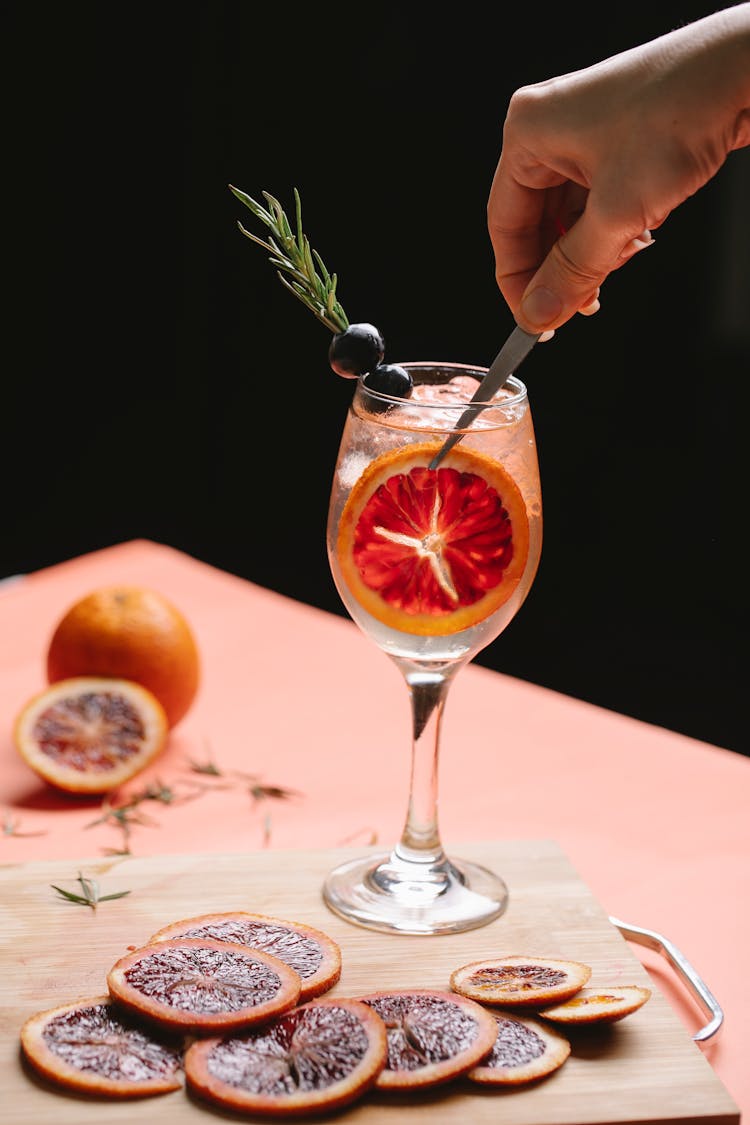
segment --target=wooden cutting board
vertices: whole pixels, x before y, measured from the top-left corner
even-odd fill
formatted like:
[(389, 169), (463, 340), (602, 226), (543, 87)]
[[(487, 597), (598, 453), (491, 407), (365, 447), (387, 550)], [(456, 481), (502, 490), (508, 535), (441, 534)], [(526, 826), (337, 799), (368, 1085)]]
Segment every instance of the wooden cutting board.
[[(319, 892), (325, 874), (331, 867), (363, 850), (271, 851), (229, 855), (199, 854), (38, 862), (0, 868), (0, 1083), (4, 1119), (15, 1125), (103, 1125), (133, 1121), (136, 1114), (145, 1114), (152, 1125), (208, 1125), (212, 1119), (242, 1120), (203, 1105), (182, 1091), (133, 1103), (117, 1103), (60, 1093), (33, 1076), (19, 1056), (19, 1030), (26, 1017), (40, 1010), (105, 992), (105, 972), (129, 947), (144, 944), (154, 931), (172, 921), (210, 911), (241, 909), (307, 922), (327, 931), (342, 947), (343, 971), (334, 993), (352, 996), (375, 989), (420, 986), (447, 988), (450, 971), (467, 962), (496, 955), (525, 953), (583, 961), (592, 966), (591, 986), (633, 983), (650, 986), (654, 994), (642, 1009), (608, 1028), (568, 1034), (574, 1049), (562, 1069), (530, 1088), (490, 1091), (473, 1087), (465, 1080), (416, 1096), (371, 1093), (335, 1119), (359, 1125), (511, 1125), (555, 1125), (621, 1122), (739, 1123), (739, 1111), (699, 1048), (603, 910), (553, 841), (525, 841), (464, 845), (455, 854), (483, 863), (503, 875), (511, 891), (507, 914), (484, 928), (453, 936), (425, 937), (381, 935), (347, 924), (326, 910)], [(52, 883), (77, 892), (77, 872), (98, 880), (101, 894), (131, 891), (125, 898), (100, 903), (96, 911), (66, 902), (51, 889)], [(649, 919), (629, 919), (646, 926)]]

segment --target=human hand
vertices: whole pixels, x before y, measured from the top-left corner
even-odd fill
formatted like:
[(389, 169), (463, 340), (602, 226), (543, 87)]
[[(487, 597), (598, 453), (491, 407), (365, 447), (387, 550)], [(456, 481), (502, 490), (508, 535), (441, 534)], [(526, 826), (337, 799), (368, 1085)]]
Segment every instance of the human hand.
[(530, 333), (556, 329), (577, 312), (591, 314), (599, 308), (599, 289), (607, 276), (652, 242), (652, 234), (677, 206), (711, 180), (732, 150), (750, 144), (750, 2), (720, 12), (583, 70), (519, 89), (510, 100), (504, 128), (502, 150), (488, 199), (488, 226), (495, 257), (497, 282), (517, 322)]

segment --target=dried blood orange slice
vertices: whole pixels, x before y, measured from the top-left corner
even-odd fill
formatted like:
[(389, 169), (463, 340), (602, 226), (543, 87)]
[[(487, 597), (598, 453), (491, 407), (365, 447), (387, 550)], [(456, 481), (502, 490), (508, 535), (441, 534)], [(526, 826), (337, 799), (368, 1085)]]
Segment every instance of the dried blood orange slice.
[(73, 1090), (118, 1098), (136, 1097), (167, 1092), (182, 1087), (182, 1041), (174, 1042), (143, 1027), (115, 1007), (109, 996), (98, 996), (56, 1007), (33, 1015), (22, 1026), (20, 1035), (23, 1054), (38, 1072), (56, 1084)]
[(464, 997), (439, 990), (417, 988), (403, 991), (376, 991), (359, 998), (373, 1009), (386, 1024), (388, 1040), (388, 1059), (376, 1082), (378, 1089), (405, 1089), (434, 1086), (466, 1073), (490, 1051), (496, 1038), (496, 1026), (493, 1016), (478, 1004)]
[(168, 731), (166, 715), (161, 705), (151, 692), (133, 681), (104, 677), (82, 677), (59, 681), (30, 699), (20, 711), (14, 727), (14, 740), (19, 753), (36, 773), (58, 789), (76, 793), (103, 793), (118, 787), (145, 768), (165, 747)]
[(571, 1051), (570, 1042), (553, 1028), (547, 1027), (538, 1019), (497, 1012), (493, 1012), (497, 1027), (496, 1040), (489, 1054), (466, 1075), (468, 1079), (479, 1084), (515, 1086), (542, 1078), (556, 1070), (566, 1061)]
[(300, 1004), (327, 991), (339, 980), (341, 972), (341, 948), (326, 933), (306, 924), (243, 911), (204, 914), (177, 921), (158, 930), (149, 940), (149, 944), (176, 937), (207, 938), (236, 943), (262, 950), (278, 958), (296, 971), (301, 980)]
[(577, 993), (587, 982), (591, 974), (591, 967), (582, 962), (518, 955), (472, 962), (459, 968), (451, 974), (450, 985), (455, 992), (489, 1005), (538, 1007), (565, 1000)]
[(640, 1008), (651, 997), (651, 990), (642, 986), (630, 985), (602, 988), (584, 988), (570, 999), (563, 1003), (539, 1009), (538, 1015), (557, 1023), (574, 1024), (585, 1024), (603, 1022), (614, 1022), (625, 1017)]
[(324, 997), (300, 1006), (242, 1035), (196, 1040), (186, 1051), (185, 1070), (188, 1087), (208, 1100), (233, 1109), (271, 1115), (299, 1116), (338, 1108), (350, 1104), (371, 1088), (385, 1063), (387, 1050), (386, 1031), (381, 1019), (366, 1005), (352, 999)]
[(165, 1027), (202, 1034), (236, 1030), (270, 1018), (294, 1006), (299, 998), (300, 978), (290, 967), (269, 954), (236, 944), (208, 939), (178, 938), (150, 944), (131, 952), (118, 960), (107, 974), (107, 983), (111, 996), (133, 1014), (151, 1019)]
[(387, 452), (371, 463), (354, 485), (341, 515), (336, 550), (342, 575), (353, 596), (375, 619), (401, 631), (423, 635), (441, 635), (458, 632), (484, 620), (511, 597), (525, 570), (529, 548), (528, 516), (522, 494), (513, 479), (497, 461), (463, 446), (454, 447), (434, 470), (428, 467), (441, 443), (420, 443)]

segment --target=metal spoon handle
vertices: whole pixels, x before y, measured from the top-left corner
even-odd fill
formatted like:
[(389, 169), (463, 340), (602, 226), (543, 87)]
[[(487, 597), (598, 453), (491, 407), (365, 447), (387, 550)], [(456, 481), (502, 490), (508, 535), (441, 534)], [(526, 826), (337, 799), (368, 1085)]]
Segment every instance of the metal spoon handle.
[(495, 358), (471, 400), (472, 403), (477, 402), (476, 406), (469, 406), (462, 414), (455, 429), (447, 439), (430, 463), (429, 468), (434, 469), (449, 451), (464, 435), (461, 431), (466, 429), (520, 364), (539, 339), (540, 334), (533, 335), (516, 326)]

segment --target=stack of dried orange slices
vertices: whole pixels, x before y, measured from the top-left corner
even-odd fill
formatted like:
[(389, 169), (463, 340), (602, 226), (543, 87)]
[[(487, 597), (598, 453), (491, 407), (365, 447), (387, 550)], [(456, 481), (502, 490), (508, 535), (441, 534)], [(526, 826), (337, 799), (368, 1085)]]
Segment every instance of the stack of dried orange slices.
[(340, 948), (328, 935), (306, 924), (258, 914), (232, 912), (191, 917), (162, 928), (145, 944), (120, 957), (105, 975), (109, 994), (58, 1006), (30, 1017), (20, 1030), (24, 1057), (43, 1077), (70, 1090), (118, 1098), (167, 1093), (187, 1083), (204, 1098), (235, 1109), (277, 1113), (311, 1112), (342, 1107), (373, 1085), (386, 1060), (386, 1031), (383, 1022), (359, 999), (320, 997), (338, 981), (341, 969)]
[(236, 943), (264, 951), (282, 960), (299, 975), (301, 987), (299, 1001), (305, 1002), (329, 990), (339, 980), (341, 972), (341, 952), (338, 944), (325, 933), (304, 924), (244, 911), (203, 914), (167, 925), (151, 936), (151, 943), (179, 937), (208, 938)]
[(633, 1012), (647, 1001), (651, 994), (649, 989), (633, 985), (602, 989), (585, 988), (592, 971), (590, 966), (579, 961), (512, 955), (468, 963), (451, 973), (450, 984), (454, 992), (491, 1007), (496, 1023), (496, 1039), (491, 1052), (466, 1075), (472, 1081), (486, 1085), (518, 1085), (544, 1077), (559, 1068), (571, 1053), (571, 1042), (547, 1022), (574, 1024), (616, 1021)]
[(106, 974), (108, 994), (64, 1004), (29, 1017), (20, 1031), (24, 1057), (44, 1077), (68, 1090), (115, 1098), (163, 1094), (186, 1086), (205, 1102), (232, 1111), (274, 1116), (298, 1116), (345, 1108), (373, 1088), (386, 1094), (439, 1087), (461, 1078), (486, 1086), (519, 1087), (553, 1074), (571, 1054), (571, 1043), (554, 1025), (617, 1021), (646, 1003), (651, 991), (636, 985), (587, 989), (591, 967), (578, 961), (516, 955), (466, 963), (450, 975), (449, 989), (419, 987), (374, 991), (351, 997), (326, 996), (341, 977), (341, 949), (329, 934), (303, 923), (242, 910), (195, 915), (163, 926), (143, 945), (120, 957)]

